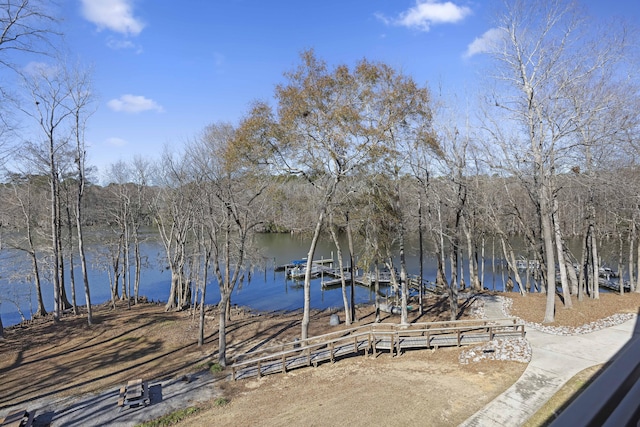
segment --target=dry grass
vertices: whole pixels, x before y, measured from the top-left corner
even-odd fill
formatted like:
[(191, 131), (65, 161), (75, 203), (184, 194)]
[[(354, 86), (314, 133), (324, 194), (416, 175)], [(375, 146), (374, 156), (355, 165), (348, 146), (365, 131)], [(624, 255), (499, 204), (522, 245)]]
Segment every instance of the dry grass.
[[(198, 319), (187, 312), (165, 312), (163, 305), (149, 304), (134, 305), (129, 310), (125, 303), (120, 303), (115, 311), (108, 305), (95, 306), (94, 311), (94, 323), (90, 328), (84, 316), (64, 316), (57, 325), (49, 317), (10, 327), (5, 329), (4, 339), (0, 341), (0, 409), (25, 403), (32, 399), (97, 391), (125, 382), (132, 376), (158, 379), (179, 376), (196, 370), (205, 362), (217, 359), (218, 332), (217, 313), (211, 310), (207, 315), (205, 344), (200, 349), (197, 345)], [(255, 313), (240, 308), (233, 311), (227, 330), (227, 355), (231, 356), (262, 346), (269, 346), (284, 342), (290, 342), (300, 335), (301, 317), (300, 313)], [(344, 325), (329, 327), (330, 311), (315, 311), (311, 316), (309, 335), (318, 335), (343, 328)], [(420, 321), (447, 320), (449, 307), (440, 299), (432, 299)], [(359, 323), (369, 323), (375, 319), (371, 307), (360, 307), (357, 312)], [(397, 321), (396, 317), (384, 313), (381, 321)], [(419, 319), (417, 313), (412, 313), (411, 321)]]
[[(598, 300), (586, 298), (582, 301), (572, 300), (573, 308), (566, 308), (559, 295), (555, 300), (555, 322), (548, 324), (552, 326), (561, 326), (578, 327), (608, 317), (617, 313), (638, 313), (640, 306), (640, 293), (629, 293), (622, 295), (615, 293), (601, 293)], [(540, 294), (529, 294), (525, 296), (518, 294), (510, 294), (513, 302), (510, 314), (521, 318), (529, 322), (542, 323), (546, 305), (546, 295)]]

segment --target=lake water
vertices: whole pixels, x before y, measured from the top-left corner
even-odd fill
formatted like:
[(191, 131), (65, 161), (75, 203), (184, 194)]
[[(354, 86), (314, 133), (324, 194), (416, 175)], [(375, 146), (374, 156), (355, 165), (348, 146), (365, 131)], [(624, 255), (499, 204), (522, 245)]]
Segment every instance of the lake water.
[[(309, 247), (309, 238), (286, 234), (262, 234), (257, 236), (257, 245), (266, 262), (264, 267), (256, 268), (252, 273), (250, 281), (246, 279), (236, 287), (232, 295), (232, 303), (262, 311), (289, 311), (303, 308), (303, 284), (286, 278), (284, 272), (275, 272), (273, 267), (306, 257)], [(11, 272), (22, 270), (29, 271), (29, 259), (25, 252), (5, 250), (0, 255), (2, 270), (0, 274), (0, 314), (5, 327), (19, 323), (21, 319), (16, 304), (28, 319), (36, 306), (34, 286), (12, 276)], [(139, 293), (149, 299), (166, 302), (170, 287), (170, 271), (165, 267), (163, 247), (154, 238), (149, 238), (141, 247), (148, 264), (142, 271)], [(97, 250), (104, 250), (96, 242), (89, 253), (91, 295), (93, 304), (104, 303), (110, 299), (109, 277), (106, 271), (99, 266)], [(321, 286), (321, 278), (316, 278), (311, 282), (311, 307), (315, 309), (338, 308), (343, 307), (341, 287), (323, 290)], [(490, 289), (502, 290), (504, 277), (502, 269), (494, 276), (491, 272), (491, 247), (486, 249), (484, 286)], [(419, 274), (419, 258), (416, 242), (409, 241), (407, 248), (407, 266), (409, 274)], [(366, 287), (355, 286), (355, 303), (373, 303), (375, 299), (374, 291)], [(324, 240), (319, 242), (314, 259), (335, 257), (335, 248), (331, 242)], [(424, 280), (435, 280), (436, 260), (430, 253), (424, 260)], [(218, 284), (211, 274), (211, 279), (207, 289), (206, 304), (216, 304), (219, 300)], [(43, 274), (43, 294), (47, 311), (53, 310), (53, 287)], [(84, 295), (78, 259), (76, 262), (76, 289), (78, 305), (84, 305)], [(67, 284), (67, 296), (71, 300), (71, 292)]]

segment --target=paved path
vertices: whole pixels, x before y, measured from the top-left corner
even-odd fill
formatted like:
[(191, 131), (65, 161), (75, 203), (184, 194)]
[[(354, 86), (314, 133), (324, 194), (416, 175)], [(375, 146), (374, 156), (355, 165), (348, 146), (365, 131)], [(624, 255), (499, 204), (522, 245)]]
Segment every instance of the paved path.
[[(591, 366), (604, 363), (610, 359), (633, 337), (639, 337), (635, 318), (622, 324), (586, 334), (566, 336), (548, 334), (531, 328), (526, 328), (526, 337), (532, 347), (532, 358), (521, 378), (507, 390), (460, 425), (466, 427), (521, 426), (539, 409), (571, 378), (579, 372)], [(499, 298), (485, 300), (485, 317), (504, 317)]]

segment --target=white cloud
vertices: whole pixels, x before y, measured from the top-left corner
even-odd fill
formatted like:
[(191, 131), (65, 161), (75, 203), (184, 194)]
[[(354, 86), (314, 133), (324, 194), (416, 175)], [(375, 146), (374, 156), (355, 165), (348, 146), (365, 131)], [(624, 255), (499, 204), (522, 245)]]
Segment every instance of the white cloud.
[(463, 57), (470, 57), (474, 55), (487, 52), (495, 49), (503, 37), (503, 34), (501, 30), (497, 28), (492, 28), (484, 33), (481, 37), (475, 38), (473, 42), (469, 44), (465, 53)]
[(28, 75), (36, 77), (52, 77), (56, 75), (60, 70), (58, 66), (36, 61), (31, 61), (23, 68), (24, 72)]
[(392, 20), (380, 17), (385, 23), (391, 23), (411, 28), (415, 28), (424, 31), (429, 31), (431, 26), (435, 24), (451, 23), (455, 23), (462, 20), (471, 13), (471, 9), (465, 6), (459, 6), (450, 1), (445, 2), (434, 0), (417, 0), (416, 5), (408, 10), (400, 14), (399, 18)]
[(133, 0), (81, 0), (82, 4), (82, 13), (83, 17), (97, 26), (99, 30), (106, 29), (127, 35), (138, 35), (144, 27), (143, 22), (133, 16)]
[(137, 54), (142, 54), (143, 50), (142, 46), (134, 43), (132, 41), (125, 39), (119, 39), (112, 37), (108, 37), (106, 43), (108, 47), (114, 50), (122, 50), (126, 49), (133, 50)]
[(120, 138), (114, 137), (110, 137), (112, 138), (107, 138), (106, 143), (111, 146), (120, 147), (124, 146), (128, 144), (126, 140)]
[(117, 112), (136, 113), (152, 110), (159, 112), (163, 112), (164, 111), (162, 107), (154, 101), (143, 96), (139, 96), (128, 94), (124, 94), (120, 98), (111, 100), (107, 103), (108, 107)]

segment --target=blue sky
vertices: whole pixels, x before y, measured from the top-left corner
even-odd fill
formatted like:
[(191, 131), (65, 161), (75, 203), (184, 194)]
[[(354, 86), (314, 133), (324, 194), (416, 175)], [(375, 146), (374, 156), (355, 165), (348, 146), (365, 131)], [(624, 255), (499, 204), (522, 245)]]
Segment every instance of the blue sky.
[[(297, 66), (301, 50), (312, 48), (330, 65), (345, 63), (351, 65), (362, 58), (386, 62), (436, 91), (441, 88), (447, 98), (455, 92), (460, 100), (472, 93), (477, 85), (476, 79), (485, 59), (481, 53), (483, 37), (490, 28), (490, 0), (325, 0), (321, 1), (259, 0), (180, 1), (168, 0), (67, 0), (62, 3), (63, 27), (71, 53), (94, 67), (94, 87), (99, 97), (98, 109), (88, 124), (89, 161), (103, 174), (112, 163), (139, 155), (155, 159), (166, 144), (177, 148), (196, 136), (209, 124), (218, 121), (237, 122), (255, 99), (269, 100), (277, 83), (283, 82), (283, 73)], [(620, 15), (632, 22), (640, 22), (640, 2), (636, 0), (582, 0), (594, 16)]]

